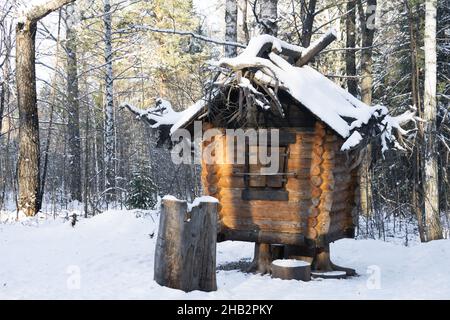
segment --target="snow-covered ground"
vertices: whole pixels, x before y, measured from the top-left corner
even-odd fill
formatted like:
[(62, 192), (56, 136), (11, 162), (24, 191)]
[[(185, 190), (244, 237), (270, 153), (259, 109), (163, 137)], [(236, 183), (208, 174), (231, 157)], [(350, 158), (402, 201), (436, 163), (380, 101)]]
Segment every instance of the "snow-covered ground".
[[(217, 271), (218, 291), (209, 293), (196, 291), (188, 293), (159, 286), (153, 280), (154, 250), (156, 239), (158, 217), (154, 214), (136, 218), (137, 211), (110, 211), (89, 219), (81, 219), (73, 229), (69, 221), (63, 223), (59, 220), (30, 221), (24, 225), (20, 223), (0, 223), (0, 299), (207, 299), (411, 299), (450, 299), (450, 239), (407, 247), (378, 240), (339, 240), (331, 246), (334, 263), (355, 268), (360, 276), (343, 280), (313, 280), (309, 282), (279, 280), (264, 276), (243, 273), (236, 270), (228, 271)], [(252, 258), (253, 247), (251, 243), (236, 242), (227, 242), (218, 244), (218, 264)]]

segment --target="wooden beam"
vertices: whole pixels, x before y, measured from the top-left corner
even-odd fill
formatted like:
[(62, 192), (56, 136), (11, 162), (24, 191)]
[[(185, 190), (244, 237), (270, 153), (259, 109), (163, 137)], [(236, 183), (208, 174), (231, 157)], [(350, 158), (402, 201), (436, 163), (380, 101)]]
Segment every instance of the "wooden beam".
[(337, 39), (335, 30), (330, 30), (323, 36), (304, 50), (303, 50), (300, 58), (296, 61), (295, 66), (300, 67), (306, 64), (312, 60), (317, 54), (325, 48), (331, 43), (335, 40)]

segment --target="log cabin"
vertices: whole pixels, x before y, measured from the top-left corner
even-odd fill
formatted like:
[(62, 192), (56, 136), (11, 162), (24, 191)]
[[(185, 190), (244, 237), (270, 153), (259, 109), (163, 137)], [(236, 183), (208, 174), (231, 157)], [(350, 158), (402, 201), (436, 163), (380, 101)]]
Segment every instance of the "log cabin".
[[(414, 112), (407, 112), (397, 117), (390, 116), (385, 106), (368, 106), (311, 67), (306, 65), (318, 52), (336, 38), (331, 31), (308, 48), (291, 45), (267, 34), (254, 38), (238, 57), (221, 59), (217, 64), (219, 70), (204, 98), (182, 112), (175, 112), (167, 101), (159, 99), (156, 106), (147, 110), (142, 110), (127, 104), (123, 105), (153, 127), (159, 129), (162, 135), (175, 135), (179, 129), (194, 130), (194, 121), (201, 121), (203, 131), (213, 128), (219, 133), (212, 138), (201, 142), (204, 149), (213, 142), (222, 146), (215, 154), (216, 163), (203, 163), (201, 180), (205, 194), (218, 199), (218, 241), (234, 240), (256, 242), (253, 268), (261, 272), (266, 272), (271, 260), (282, 257), (306, 260), (312, 263), (312, 270), (325, 272), (337, 270), (343, 271), (348, 275), (354, 274), (354, 270), (334, 265), (330, 260), (329, 245), (333, 241), (354, 236), (354, 219), (358, 201), (358, 165), (365, 145), (376, 138), (384, 151), (391, 147), (402, 148), (397, 134), (408, 133), (400, 127), (414, 118)], [(251, 163), (250, 156), (258, 152), (260, 140), (246, 139), (244, 145), (233, 145), (234, 152), (245, 156), (244, 163), (227, 162), (223, 158), (227, 155), (226, 130), (238, 128), (260, 130), (278, 129), (278, 142), (276, 146), (279, 157), (278, 171), (268, 174), (262, 173), (262, 163)]]

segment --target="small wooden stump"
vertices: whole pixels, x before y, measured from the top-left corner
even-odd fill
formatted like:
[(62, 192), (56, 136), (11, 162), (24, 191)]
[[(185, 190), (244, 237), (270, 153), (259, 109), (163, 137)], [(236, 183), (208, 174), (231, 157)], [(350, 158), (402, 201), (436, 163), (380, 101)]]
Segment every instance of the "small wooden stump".
[(344, 279), (347, 277), (347, 273), (344, 271), (312, 271), (311, 274), (313, 278), (333, 279)]
[(272, 278), (277, 278), (285, 280), (294, 280), (311, 281), (311, 264), (305, 261), (292, 259), (279, 259), (272, 262), (271, 268), (272, 274)]
[(162, 208), (155, 252), (155, 258), (154, 279), (158, 284), (172, 288), (179, 289), (187, 292), (192, 290), (213, 291), (217, 290), (216, 277), (216, 250), (217, 228), (217, 212), (218, 200), (212, 197), (205, 197), (197, 198), (191, 206), (191, 210), (188, 210), (188, 205), (186, 201), (179, 200), (174, 197), (166, 196), (162, 202)]

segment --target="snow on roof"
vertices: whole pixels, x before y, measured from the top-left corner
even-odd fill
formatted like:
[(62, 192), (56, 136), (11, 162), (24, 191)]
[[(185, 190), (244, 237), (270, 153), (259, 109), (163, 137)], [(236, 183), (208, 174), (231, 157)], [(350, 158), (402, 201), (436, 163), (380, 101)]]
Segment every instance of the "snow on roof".
[[(251, 40), (249, 46), (251, 50), (246, 50), (239, 56), (232, 58), (224, 58), (219, 61), (220, 66), (227, 67), (237, 71), (245, 67), (256, 66), (269, 69), (273, 72), (274, 76), (292, 97), (302, 104), (343, 138), (347, 138), (350, 134), (351, 129), (368, 123), (369, 119), (376, 113), (380, 115), (387, 113), (387, 109), (380, 106), (370, 107), (354, 97), (345, 90), (309, 66), (297, 67), (290, 64), (280, 56), (271, 51), (268, 59), (251, 55), (259, 51), (254, 48), (262, 43), (260, 36)], [(346, 118), (353, 119), (350, 124)]]
[(198, 117), (200, 113), (204, 110), (207, 105), (208, 100), (204, 96), (203, 98), (199, 100), (188, 108), (181, 112), (180, 113), (179, 117), (172, 127), (171, 126), (170, 134), (172, 134), (177, 130), (183, 127), (190, 122)]
[[(307, 66), (298, 67), (289, 63), (283, 56), (296, 59), (309, 49), (287, 43), (269, 35), (262, 35), (252, 39), (240, 55), (233, 58), (222, 58), (217, 64), (222, 68), (226, 68), (236, 72), (249, 69), (253, 70), (253, 74), (248, 77), (231, 75), (221, 86), (227, 86), (232, 81), (238, 81), (237, 86), (247, 88), (251, 93), (255, 93), (257, 86), (252, 86), (252, 81), (265, 84), (272, 93), (275, 87), (284, 90), (347, 141), (343, 145), (341, 150), (348, 150), (355, 147), (368, 137), (366, 132), (362, 135), (361, 128), (368, 124), (371, 119), (377, 126), (376, 130), (380, 136), (383, 153), (392, 145), (398, 148), (402, 149), (395, 136), (393, 129), (403, 135), (408, 132), (402, 129), (401, 125), (410, 121), (415, 121), (415, 112), (408, 112), (396, 117), (389, 116), (387, 108), (379, 105), (369, 106), (353, 96), (341, 87), (311, 67)], [(170, 135), (180, 128), (185, 127), (193, 121), (200, 118), (207, 108), (208, 102), (218, 94), (220, 88), (216, 86), (211, 89), (209, 99), (203, 98), (182, 112), (175, 112), (169, 102), (161, 99), (165, 112), (151, 108), (145, 111), (127, 106), (131, 111), (141, 117), (146, 117), (151, 123), (153, 128), (157, 128), (162, 124), (171, 125)], [(264, 110), (270, 108), (266, 101), (262, 101), (255, 97), (255, 103)], [(284, 117), (284, 112), (280, 109), (280, 114)], [(267, 58), (261, 57), (268, 52)]]

